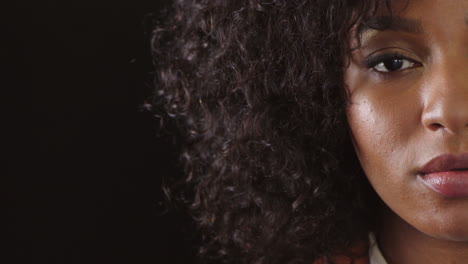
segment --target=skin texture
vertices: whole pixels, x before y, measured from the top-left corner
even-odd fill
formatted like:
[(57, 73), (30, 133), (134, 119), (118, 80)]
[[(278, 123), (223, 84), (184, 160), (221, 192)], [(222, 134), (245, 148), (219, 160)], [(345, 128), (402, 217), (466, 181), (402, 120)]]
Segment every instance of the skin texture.
[[(395, 16), (417, 20), (416, 33), (393, 29), (380, 31), (372, 30), (362, 33), (362, 47), (355, 51), (345, 72), (345, 81), (350, 97), (347, 115), (357, 155), (368, 179), (385, 204), (382, 208), (380, 226), (377, 236), (383, 254), (389, 263), (465, 263), (468, 258), (468, 197), (448, 199), (433, 191), (416, 178), (422, 166), (433, 158), (443, 154), (459, 154), (468, 152), (468, 0), (412, 0), (407, 4), (403, 1), (395, 1)], [(395, 52), (409, 58), (401, 69), (383, 74), (377, 72), (381, 67), (368, 68), (361, 62), (370, 56)], [(387, 15), (383, 10), (380, 15)]]

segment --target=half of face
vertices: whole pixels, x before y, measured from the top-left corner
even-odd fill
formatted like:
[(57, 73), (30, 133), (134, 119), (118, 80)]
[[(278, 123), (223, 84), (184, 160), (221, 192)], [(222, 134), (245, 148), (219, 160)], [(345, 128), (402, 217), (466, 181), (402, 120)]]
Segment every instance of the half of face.
[[(468, 21), (468, 0), (413, 0), (411, 1), (395, 1), (392, 25), (385, 30), (366, 29), (362, 34), (362, 46), (353, 52), (345, 72), (345, 80), (350, 98), (347, 115), (357, 155), (365, 173), (376, 192), (396, 216), (418, 232), (436, 239), (468, 242)], [(385, 19), (389, 14), (383, 9), (377, 12), (375, 19)], [(427, 170), (432, 160), (432, 170)]]

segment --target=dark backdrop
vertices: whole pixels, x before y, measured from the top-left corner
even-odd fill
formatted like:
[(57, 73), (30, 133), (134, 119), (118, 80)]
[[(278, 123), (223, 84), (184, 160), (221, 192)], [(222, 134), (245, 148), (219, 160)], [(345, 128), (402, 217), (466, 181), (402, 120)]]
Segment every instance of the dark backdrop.
[(16, 7), (2, 9), (2, 48), (0, 54), (4, 65), (2, 85), (3, 92), (12, 92), (12, 97), (7, 97), (6, 117), (3, 126), (6, 133), (3, 148), (7, 153), (7, 176), (1, 190), (7, 203), (6, 212), (8, 241), (8, 260), (1, 263), (193, 263), (190, 223), (182, 213), (175, 211), (164, 212), (160, 177), (178, 174), (176, 153), (171, 135), (156, 136), (157, 123), (152, 114), (139, 111), (139, 107), (151, 92), (152, 68), (148, 36), (145, 32), (145, 17), (160, 10), (170, 1), (147, 1), (143, 3), (129, 2), (125, 4), (109, 3), (98, 6), (45, 2), (38, 8), (19, 1)]

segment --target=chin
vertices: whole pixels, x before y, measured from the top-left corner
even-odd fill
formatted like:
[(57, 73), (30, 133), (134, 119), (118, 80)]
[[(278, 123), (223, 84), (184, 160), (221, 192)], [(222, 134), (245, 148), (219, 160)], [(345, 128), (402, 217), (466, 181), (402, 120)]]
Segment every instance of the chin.
[(457, 242), (468, 242), (468, 213), (461, 215), (452, 215), (440, 217), (439, 219), (431, 219), (434, 221), (426, 221), (421, 228), (416, 228), (420, 231), (425, 234), (436, 239)]
[(434, 234), (427, 234), (430, 236), (436, 239), (441, 240), (456, 242), (464, 242), (468, 243), (468, 230), (467, 232), (466, 230), (461, 232), (457, 231), (446, 231)]

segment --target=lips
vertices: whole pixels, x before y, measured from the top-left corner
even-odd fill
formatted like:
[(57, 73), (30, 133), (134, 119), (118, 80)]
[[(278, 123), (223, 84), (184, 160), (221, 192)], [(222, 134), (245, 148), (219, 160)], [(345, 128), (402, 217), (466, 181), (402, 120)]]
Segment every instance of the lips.
[(447, 154), (436, 157), (422, 167), (418, 175), (418, 179), (422, 181), (429, 188), (443, 196), (450, 198), (468, 197), (468, 153), (457, 155)]

